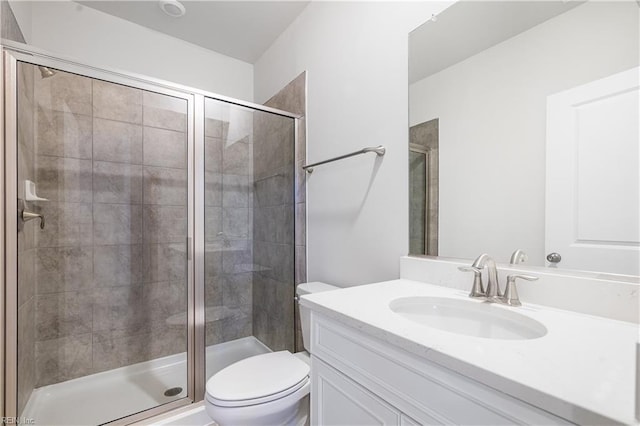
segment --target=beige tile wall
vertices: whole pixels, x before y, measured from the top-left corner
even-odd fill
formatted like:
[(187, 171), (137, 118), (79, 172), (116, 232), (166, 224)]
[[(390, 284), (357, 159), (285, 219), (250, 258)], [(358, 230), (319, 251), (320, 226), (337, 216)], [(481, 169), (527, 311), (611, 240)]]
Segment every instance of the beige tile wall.
[(206, 345), (212, 345), (252, 335), (252, 306), (253, 234), (253, 199), (252, 174), (254, 134), (252, 124), (253, 111), (212, 99), (207, 99), (205, 106), (205, 237), (206, 244), (205, 261), (205, 293)]
[(8, 1), (4, 0), (0, 2), (0, 36), (1, 38), (25, 43), (25, 38), (18, 24), (14, 14)]
[[(436, 118), (410, 127), (410, 143), (414, 144), (421, 147), (429, 152), (427, 168), (428, 178), (427, 198), (426, 219), (426, 241), (415, 238), (414, 232), (411, 232), (412, 229), (421, 229), (420, 224), (410, 223), (410, 248), (422, 246), (426, 247), (424, 253), (418, 253), (410, 252), (413, 254), (423, 254), (437, 256), (438, 252), (439, 189), (439, 119)], [(415, 200), (411, 199), (410, 204), (411, 209), (421, 207), (416, 205)], [(419, 215), (411, 215), (414, 220)]]
[[(306, 208), (305, 175), (301, 168), (306, 158), (305, 119), (300, 120), (297, 146), (293, 145), (294, 125), (293, 120), (256, 115), (255, 122), (255, 134), (262, 144), (254, 144), (254, 164), (255, 184), (254, 259), (256, 264), (265, 266), (264, 270), (255, 272), (253, 286), (253, 323), (254, 335), (274, 350), (288, 350), (293, 351), (301, 349), (301, 339), (295, 337), (299, 332), (298, 317), (294, 301), (295, 284), (306, 281)], [(306, 77), (304, 72), (268, 101), (266, 105), (305, 116)], [(300, 345), (295, 343), (300, 340)]]
[[(47, 220), (47, 228), (36, 233), (35, 267), (37, 290), (34, 297), (35, 385), (42, 386), (179, 352), (186, 351), (186, 324), (173, 324), (168, 318), (186, 311), (186, 252), (187, 220), (186, 101), (58, 71), (52, 78), (42, 79), (36, 68), (33, 76), (35, 99), (35, 178), (40, 196), (51, 201), (37, 203)], [(20, 380), (26, 382), (28, 376), (22, 374)]]

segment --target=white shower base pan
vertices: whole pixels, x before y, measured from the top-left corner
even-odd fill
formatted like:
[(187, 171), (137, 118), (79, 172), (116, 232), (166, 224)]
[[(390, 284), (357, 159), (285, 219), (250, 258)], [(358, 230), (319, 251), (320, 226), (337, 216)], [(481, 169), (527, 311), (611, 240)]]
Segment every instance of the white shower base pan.
[[(32, 394), (24, 410), (23, 417), (35, 419), (35, 424), (55, 426), (60, 425), (98, 425), (181, 398), (186, 397), (187, 378), (186, 352), (103, 372), (35, 389)], [(223, 368), (242, 359), (271, 351), (255, 337), (251, 336), (240, 339), (206, 347), (207, 379)], [(170, 397), (163, 396), (166, 390), (174, 387), (183, 387), (183, 393)]]

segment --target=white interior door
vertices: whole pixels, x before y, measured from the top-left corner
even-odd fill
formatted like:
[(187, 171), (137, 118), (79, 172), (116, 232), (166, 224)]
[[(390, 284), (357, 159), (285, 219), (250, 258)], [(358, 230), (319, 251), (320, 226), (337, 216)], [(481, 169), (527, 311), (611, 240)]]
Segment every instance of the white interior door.
[(636, 68), (547, 97), (547, 116), (546, 247), (547, 253), (556, 252), (563, 256), (560, 265), (565, 268), (640, 275), (640, 181), (639, 160), (640, 156), (639, 105), (640, 68)]

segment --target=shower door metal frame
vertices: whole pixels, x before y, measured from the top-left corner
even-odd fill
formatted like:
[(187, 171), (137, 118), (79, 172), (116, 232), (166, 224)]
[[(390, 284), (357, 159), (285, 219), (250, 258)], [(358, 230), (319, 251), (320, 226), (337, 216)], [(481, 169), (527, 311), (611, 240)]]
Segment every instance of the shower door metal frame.
[[(188, 207), (189, 211), (188, 238), (190, 259), (188, 269), (188, 397), (158, 406), (109, 423), (111, 425), (123, 425), (151, 418), (203, 400), (206, 381), (205, 303), (205, 241), (204, 232), (205, 146), (204, 123), (205, 98), (209, 98), (245, 107), (294, 119), (294, 150), (298, 145), (298, 125), (302, 115), (274, 108), (155, 78), (105, 67), (82, 63), (62, 55), (54, 55), (44, 50), (13, 41), (2, 39), (0, 49), (3, 63), (0, 67), (0, 82), (4, 83), (0, 90), (0, 132), (4, 137), (4, 149), (0, 149), (0, 184), (5, 190), (5, 196), (0, 198), (0, 210), (5, 217), (0, 228), (0, 330), (5, 332), (4, 339), (0, 338), (0, 378), (4, 378), (5, 387), (0, 386), (0, 416), (15, 416), (17, 407), (17, 306), (7, 306), (8, 295), (17, 296), (17, 259), (15, 251), (6, 250), (7, 247), (17, 247), (16, 205), (17, 199), (17, 165), (15, 161), (17, 153), (16, 69), (17, 61), (50, 67), (107, 81), (182, 98), (188, 100)], [(7, 333), (12, 323), (13, 335)]]
[(195, 324), (194, 308), (195, 304), (193, 263), (194, 203), (194, 94), (117, 73), (19, 50), (2, 48), (4, 79), (4, 158), (2, 164), (4, 168), (4, 216), (4, 245), (6, 251), (4, 259), (5, 298), (3, 303), (5, 324), (4, 331), (4, 412), (4, 417), (17, 417), (17, 354), (18, 344), (17, 303), (11, 303), (17, 300), (17, 200), (17, 141), (17, 63), (22, 62), (37, 66), (43, 66), (100, 80), (187, 100), (187, 209), (188, 213), (187, 236), (187, 376), (188, 389), (186, 397), (139, 412), (107, 423), (111, 425), (122, 425), (149, 418), (173, 409), (191, 404), (196, 400), (194, 355), (196, 351), (194, 334)]
[[(429, 168), (431, 159), (431, 148), (426, 148), (418, 144), (410, 143), (409, 146), (409, 151), (423, 155), (425, 158), (425, 195), (424, 212), (425, 216), (424, 227), (424, 252), (418, 255), (426, 255), (430, 252), (429, 241), (429, 217), (431, 200), (430, 199), (430, 172)], [(410, 169), (409, 173), (411, 173)]]
[[(5, 251), (6, 251), (5, 220), (3, 216), (0, 220), (0, 333), (2, 333), (0, 340), (0, 417), (6, 417), (5, 402), (6, 367), (5, 348), (6, 348), (5, 341), (7, 333), (6, 322), (6, 297), (5, 293), (7, 281)], [(0, 187), (4, 192), (5, 188), (5, 147), (6, 143), (5, 130), (5, 115), (4, 111), (5, 95), (5, 87), (4, 52), (0, 45), (0, 138), (2, 138), (2, 145), (0, 148)], [(5, 195), (0, 198), (0, 214), (6, 214), (5, 199)]]

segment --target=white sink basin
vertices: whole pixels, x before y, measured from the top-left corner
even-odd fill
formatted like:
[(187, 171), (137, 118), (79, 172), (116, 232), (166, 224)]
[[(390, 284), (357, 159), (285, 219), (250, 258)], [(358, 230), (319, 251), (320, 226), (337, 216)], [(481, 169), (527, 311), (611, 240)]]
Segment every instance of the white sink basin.
[(448, 332), (484, 338), (513, 340), (532, 339), (544, 336), (547, 332), (546, 327), (541, 323), (529, 317), (490, 303), (481, 303), (477, 301), (435, 297), (407, 297), (395, 299), (389, 305), (392, 311), (409, 320), (422, 325), (439, 329)]

